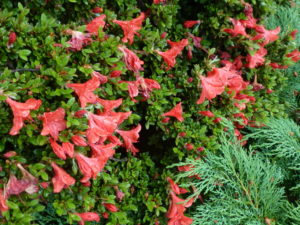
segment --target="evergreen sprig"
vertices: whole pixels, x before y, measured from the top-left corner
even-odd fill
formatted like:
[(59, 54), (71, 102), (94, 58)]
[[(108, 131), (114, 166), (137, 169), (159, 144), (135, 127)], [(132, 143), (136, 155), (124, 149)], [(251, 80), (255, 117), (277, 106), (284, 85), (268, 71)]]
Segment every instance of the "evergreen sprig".
[(179, 178), (197, 175), (202, 179), (196, 179), (191, 183), (185, 185), (188, 186), (194, 186), (195, 192), (191, 197), (195, 197), (201, 194), (206, 194), (208, 198), (207, 203), (198, 205), (194, 214), (194, 224), (208, 225), (219, 224), (224, 224), (238, 225), (242, 224), (253, 225), (266, 224), (266, 221), (277, 221), (276, 224), (280, 224), (280, 221), (284, 221), (283, 210), (287, 202), (284, 197), (284, 190), (280, 185), (283, 180), (283, 175), (278, 167), (271, 164), (268, 160), (263, 159), (252, 151), (248, 153), (244, 150), (234, 136), (224, 132), (221, 139), (222, 144), (218, 155), (209, 151), (204, 160), (189, 160), (185, 163), (178, 164), (175, 166), (191, 165), (192, 169), (179, 175)]

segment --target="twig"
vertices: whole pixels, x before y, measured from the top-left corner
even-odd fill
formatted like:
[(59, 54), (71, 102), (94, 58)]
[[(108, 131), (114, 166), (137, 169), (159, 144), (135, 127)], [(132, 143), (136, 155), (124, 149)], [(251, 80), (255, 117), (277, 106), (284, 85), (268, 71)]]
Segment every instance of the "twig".
[(126, 157), (122, 159), (119, 159), (112, 157), (111, 156), (111, 160), (115, 161), (122, 162), (128, 161), (128, 158)]

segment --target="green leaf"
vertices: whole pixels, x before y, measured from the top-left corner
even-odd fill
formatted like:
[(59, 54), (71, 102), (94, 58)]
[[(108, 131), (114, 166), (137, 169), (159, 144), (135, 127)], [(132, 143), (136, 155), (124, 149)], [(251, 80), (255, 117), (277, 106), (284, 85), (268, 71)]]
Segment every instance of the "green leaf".
[(28, 60), (27, 56), (31, 54), (31, 51), (26, 49), (22, 50), (17, 51), (17, 53), (21, 59), (25, 60), (26, 62)]

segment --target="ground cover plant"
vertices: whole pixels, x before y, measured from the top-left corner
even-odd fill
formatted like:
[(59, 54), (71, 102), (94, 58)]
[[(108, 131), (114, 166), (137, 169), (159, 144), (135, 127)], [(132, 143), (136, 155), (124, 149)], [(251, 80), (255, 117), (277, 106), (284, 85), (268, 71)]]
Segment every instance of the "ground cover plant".
[(209, 152), (214, 153), (220, 150), (224, 126), (222, 117), (234, 122), (236, 137), (242, 141), (244, 126), (262, 126), (270, 116), (280, 117), (286, 115), (279, 93), (279, 87), (287, 80), (282, 71), (299, 60), (296, 32), (291, 29), (280, 34), (281, 27), (266, 28), (258, 17), (270, 14), (277, 4), (288, 4), (288, 1), (219, 1), (215, 5), (204, 1), (164, 1), (106, 0), (6, 1), (0, 3), (1, 40), (0, 77), (0, 177), (0, 222), (11, 224), (74, 224), (189, 224), (193, 221), (189, 215), (193, 208), (193, 201), (177, 204), (184, 197), (193, 192), (193, 188), (182, 189), (173, 182), (174, 175), (189, 167), (171, 168), (166, 166), (188, 159), (201, 159)]

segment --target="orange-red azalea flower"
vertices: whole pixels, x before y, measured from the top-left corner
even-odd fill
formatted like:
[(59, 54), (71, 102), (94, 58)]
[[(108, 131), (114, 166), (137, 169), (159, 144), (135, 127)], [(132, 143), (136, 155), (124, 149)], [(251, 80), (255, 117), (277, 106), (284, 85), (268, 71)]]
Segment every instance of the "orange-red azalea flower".
[(104, 21), (106, 17), (107, 16), (103, 14), (99, 16), (94, 19), (89, 23), (87, 24), (86, 29), (89, 33), (96, 35), (98, 35), (98, 32), (99, 28), (103, 29), (105, 25), (105, 21)]
[(31, 119), (30, 114), (30, 110), (37, 110), (40, 106), (42, 102), (41, 100), (31, 99), (29, 99), (24, 103), (17, 102), (9, 98), (7, 98), (6, 100), (6, 104), (7, 102), (11, 108), (13, 112), (14, 117), (13, 122), (13, 126), (10, 131), (9, 134), (12, 135), (16, 135), (18, 134), (20, 129), (22, 128), (24, 124), (24, 120)]
[(65, 115), (65, 111), (63, 108), (59, 108), (53, 112), (48, 112), (43, 114), (42, 118), (43, 124), (43, 128), (41, 132), (41, 135), (45, 136), (50, 134), (51, 137), (55, 140), (59, 139), (58, 138), (59, 132), (65, 129), (66, 129), (66, 122), (64, 119)]
[(167, 112), (163, 114), (162, 115), (162, 116), (166, 116), (175, 117), (178, 121), (182, 122), (184, 119), (182, 115), (182, 104), (181, 102), (177, 104), (174, 108)]
[(97, 102), (98, 98), (93, 92), (95, 90), (99, 87), (100, 83), (99, 79), (95, 76), (93, 76), (92, 79), (91, 79), (84, 83), (72, 83), (65, 85), (68, 87), (73, 89), (78, 97), (79, 97), (80, 104), (82, 108), (86, 107), (87, 103), (91, 103), (93, 104)]
[(142, 24), (145, 18), (145, 13), (142, 12), (138, 17), (129, 21), (127, 21), (113, 20), (113, 22), (119, 25), (120, 25), (123, 30), (124, 34), (124, 36), (122, 39), (122, 41), (126, 43), (127, 42), (129, 41), (130, 46), (133, 43), (134, 39), (134, 35), (138, 35), (139, 37), (139, 33), (137, 31), (141, 29), (142, 28)]
[(115, 131), (120, 134), (124, 141), (125, 148), (131, 151), (134, 156), (139, 150), (133, 145), (133, 143), (137, 143), (139, 137), (139, 133), (141, 129), (141, 125), (139, 123), (138, 126), (128, 131), (120, 130)]
[(54, 193), (58, 193), (62, 191), (60, 190), (67, 188), (71, 185), (74, 185), (75, 183), (76, 182), (74, 178), (72, 177), (60, 167), (56, 165), (53, 161), (51, 164), (51, 165), (54, 171), (55, 175), (52, 179), (52, 181), (54, 188)]

